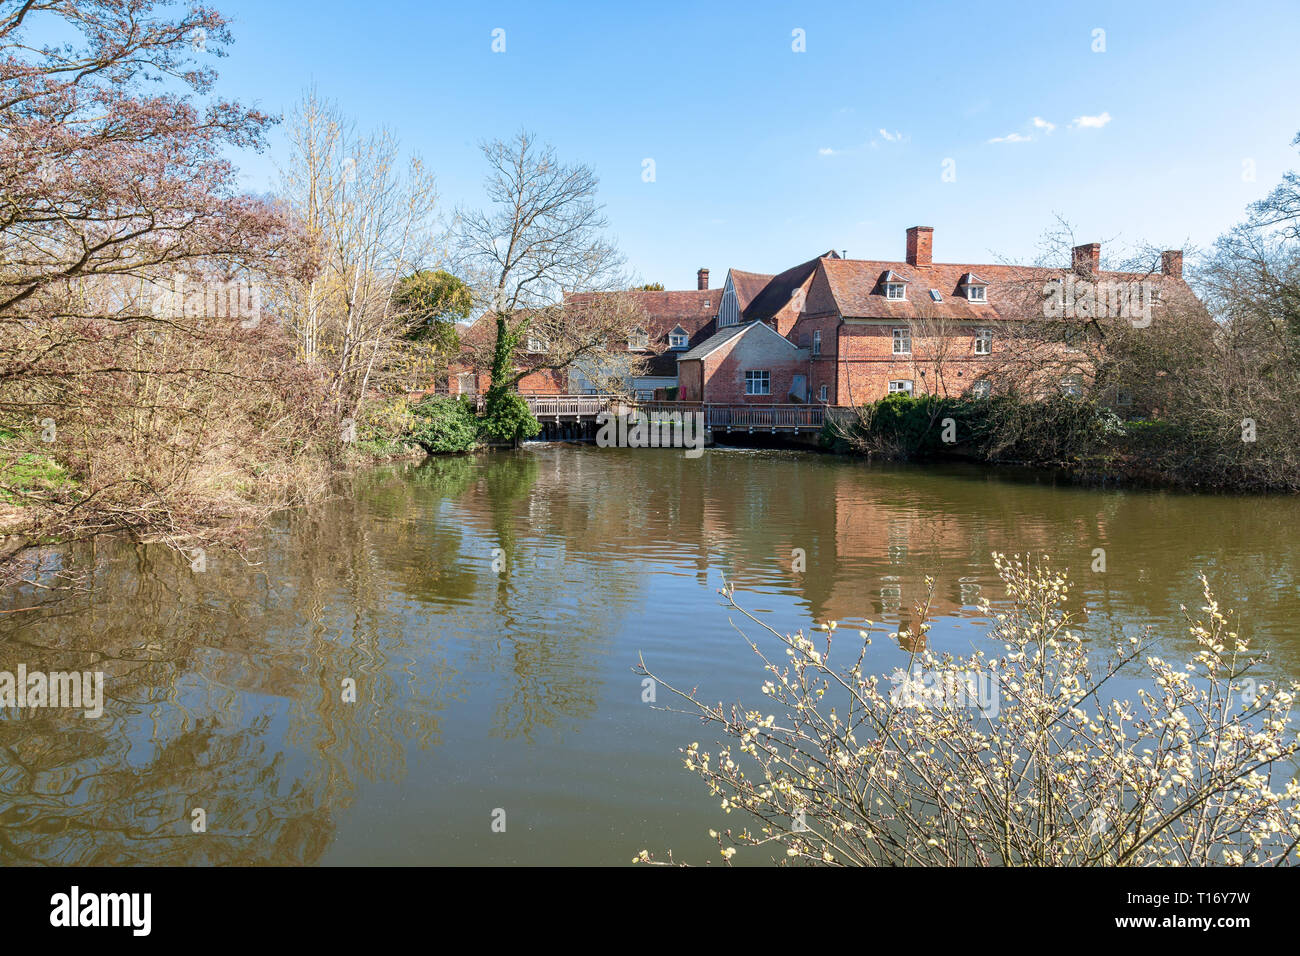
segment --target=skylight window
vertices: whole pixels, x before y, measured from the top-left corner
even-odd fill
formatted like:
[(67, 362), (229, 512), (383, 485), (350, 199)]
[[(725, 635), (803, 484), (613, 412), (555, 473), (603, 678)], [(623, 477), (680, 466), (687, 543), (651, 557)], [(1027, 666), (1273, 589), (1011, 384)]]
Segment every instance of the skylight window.
[(942, 302), (942, 296), (940, 292), (936, 289), (932, 289), (928, 291), (933, 302)]

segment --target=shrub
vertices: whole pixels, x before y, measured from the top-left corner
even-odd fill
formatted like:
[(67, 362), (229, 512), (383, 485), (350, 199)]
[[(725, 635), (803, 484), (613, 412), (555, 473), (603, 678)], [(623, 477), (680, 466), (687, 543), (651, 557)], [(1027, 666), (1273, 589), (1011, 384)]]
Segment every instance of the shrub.
[(509, 393), (497, 395), (489, 394), (485, 406), (485, 415), (480, 424), (480, 434), (485, 440), (495, 442), (513, 442), (532, 437), (541, 431), (541, 426), (524, 400), (516, 394)]
[(443, 454), (468, 452), (478, 445), (479, 429), (473, 405), (468, 399), (458, 398), (432, 398), (411, 406), (409, 410), (413, 423), (407, 437), (430, 454)]
[[(1150, 633), (1132, 639), (1095, 673), (1072, 614), (1063, 609), (1070, 585), (1045, 559), (1035, 563), (993, 555), (1011, 607), (998, 613), (982, 601), (997, 649), (960, 659), (925, 648), (930, 601), (918, 607), (918, 634), (903, 630), (891, 636), (913, 650), (908, 668), (887, 681), (864, 669), (869, 634), (839, 634), (831, 621), (817, 642), (801, 633), (783, 636), (736, 606), (731, 589), (722, 591), (739, 613), (775, 637), (785, 656), (774, 659), (754, 641), (748, 641), (768, 671), (762, 692), (770, 701), (762, 709), (710, 704), (661, 680), (641, 663), (637, 670), (686, 702), (691, 712), (729, 739), (714, 752), (694, 743), (682, 749), (686, 769), (700, 775), (725, 812), (738, 812), (755, 825), (713, 834), (728, 863), (739, 847), (770, 847), (782, 862), (840, 865), (1116, 865), (1295, 864), (1300, 835), (1300, 786), (1292, 776), (1298, 743), (1289, 721), (1298, 681), (1285, 688), (1243, 677), (1258, 661), (1201, 578), (1205, 603), (1198, 617), (1183, 613), (1200, 650), (1184, 669), (1145, 653)], [(1098, 692), (1119, 670), (1144, 657), (1146, 680), (1135, 701), (1104, 699)], [(637, 860), (656, 862), (647, 850)]]

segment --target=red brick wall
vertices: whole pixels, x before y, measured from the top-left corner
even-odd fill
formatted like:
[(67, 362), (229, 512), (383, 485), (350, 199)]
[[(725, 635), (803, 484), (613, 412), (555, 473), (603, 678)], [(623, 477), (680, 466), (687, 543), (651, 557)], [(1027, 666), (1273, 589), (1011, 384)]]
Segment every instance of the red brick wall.
[[(789, 391), (795, 375), (808, 375), (808, 350), (792, 349), (775, 335), (758, 329), (736, 337), (703, 360), (705, 380), (704, 401), (713, 403), (783, 404), (791, 401)], [(770, 395), (745, 395), (745, 374), (746, 370), (767, 370), (770, 374)]]
[[(792, 328), (788, 337), (797, 345), (808, 348), (811, 361), (810, 402), (819, 402), (819, 387), (824, 384), (828, 387), (828, 404), (836, 404), (836, 379), (837, 333), (839, 325), (839, 315), (834, 313), (815, 315), (806, 315)], [(821, 349), (819, 355), (812, 355), (812, 344), (816, 331), (821, 331)]]
[(846, 405), (859, 405), (885, 397), (888, 393), (888, 381), (898, 379), (912, 379), (915, 393), (928, 392), (955, 396), (964, 393), (972, 383), (988, 372), (993, 362), (989, 357), (974, 354), (975, 334), (978, 328), (992, 328), (994, 332), (993, 348), (995, 356), (999, 347), (1007, 344), (1005, 335), (999, 336), (997, 325), (948, 328), (948, 343), (945, 349), (940, 349), (935, 339), (924, 336), (919, 328), (912, 327), (912, 356), (893, 355), (893, 329), (903, 325), (887, 324), (846, 324), (841, 328), (838, 361), (838, 389), (834, 390), (836, 403)]

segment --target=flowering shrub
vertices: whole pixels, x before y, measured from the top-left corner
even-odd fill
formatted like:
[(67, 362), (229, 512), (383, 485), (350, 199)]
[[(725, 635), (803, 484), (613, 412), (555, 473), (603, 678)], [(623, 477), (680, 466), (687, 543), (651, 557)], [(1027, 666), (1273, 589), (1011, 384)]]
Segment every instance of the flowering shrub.
[[(1289, 722), (1297, 681), (1284, 688), (1243, 677), (1258, 661), (1202, 580), (1205, 603), (1198, 616), (1185, 615), (1200, 650), (1181, 670), (1146, 652), (1151, 634), (1132, 638), (1100, 669), (1093, 668), (1066, 602), (1069, 582), (1044, 559), (1034, 562), (993, 554), (1011, 606), (1002, 613), (981, 602), (1001, 650), (960, 659), (925, 648), (930, 602), (918, 607), (919, 633), (896, 632), (902, 647), (917, 647), (907, 671), (942, 675), (922, 694), (864, 670), (868, 633), (846, 636), (831, 622), (817, 638), (780, 634), (738, 607), (730, 588), (722, 591), (736, 611), (780, 641), (785, 659), (774, 659), (753, 640), (746, 639), (769, 673), (761, 691), (773, 702), (762, 709), (709, 704), (638, 667), (728, 739), (712, 751), (693, 743), (683, 749), (686, 770), (699, 774), (724, 811), (748, 818), (743, 826), (712, 834), (728, 864), (739, 847), (767, 847), (779, 861), (837, 865), (1177, 865), (1294, 863), (1300, 836), (1300, 788), (1293, 776), (1298, 742)], [(1103, 698), (1106, 683), (1141, 658), (1147, 676), (1135, 701)], [(997, 689), (997, 707), (966, 696), (975, 687)], [(660, 862), (643, 849), (638, 862)]]

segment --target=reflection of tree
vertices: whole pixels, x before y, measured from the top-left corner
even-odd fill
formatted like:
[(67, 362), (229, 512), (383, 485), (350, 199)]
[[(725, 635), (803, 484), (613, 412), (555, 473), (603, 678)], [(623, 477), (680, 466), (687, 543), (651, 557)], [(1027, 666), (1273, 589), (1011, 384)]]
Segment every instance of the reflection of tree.
[[(0, 670), (104, 670), (106, 715), (97, 721), (57, 710), (0, 721), (0, 859), (63, 862), (313, 862), (331, 838), (333, 814), (348, 804), (359, 782), (402, 778), (408, 745), (433, 746), (440, 741), (439, 712), (450, 694), (453, 673), (440, 644), (412, 640), (377, 556), (387, 547), (381, 529), (355, 500), (341, 499), (313, 511), (294, 513), (269, 534), (261, 565), (249, 567), (232, 555), (209, 555), (207, 572), (193, 574), (187, 561), (168, 551), (108, 540), (79, 550), (90, 579), (90, 593), (52, 596), (33, 588), (5, 594), (5, 605), (39, 609), (0, 617)], [(208, 811), (209, 833), (191, 835), (189, 812), (195, 806)], [(357, 680), (358, 702), (344, 704), (340, 687), (345, 676)]]

